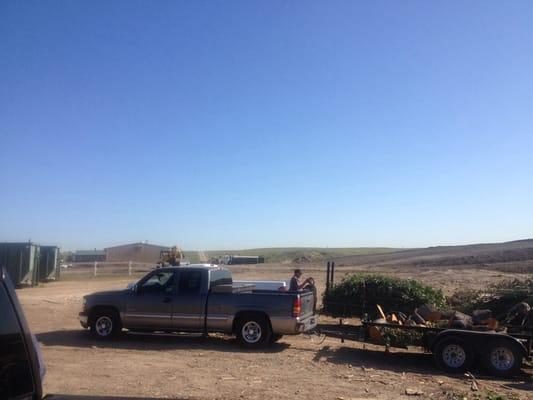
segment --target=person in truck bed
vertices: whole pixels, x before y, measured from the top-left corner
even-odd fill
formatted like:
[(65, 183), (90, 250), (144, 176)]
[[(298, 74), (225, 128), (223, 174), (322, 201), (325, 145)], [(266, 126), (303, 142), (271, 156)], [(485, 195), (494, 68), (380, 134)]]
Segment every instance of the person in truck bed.
[(298, 268), (294, 270), (294, 274), (290, 281), (289, 287), (289, 291), (292, 292), (296, 292), (300, 290), (306, 289), (314, 284), (314, 282), (313, 278), (308, 278), (301, 283), (300, 282), (301, 277), (303, 273), (302, 274), (302, 270)]
[(313, 277), (306, 278), (301, 284), (300, 281), (302, 274), (302, 270), (298, 268), (294, 270), (294, 274), (290, 281), (289, 288), (288, 292), (297, 292), (303, 290), (310, 290), (313, 294), (313, 309), (316, 313), (317, 295), (317, 290), (314, 281)]

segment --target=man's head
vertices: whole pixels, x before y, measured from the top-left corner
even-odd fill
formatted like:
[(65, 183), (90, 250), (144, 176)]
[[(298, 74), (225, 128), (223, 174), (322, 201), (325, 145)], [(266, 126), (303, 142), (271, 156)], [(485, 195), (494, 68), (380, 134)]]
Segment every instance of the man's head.
[(300, 278), (302, 274), (302, 270), (300, 269), (295, 269), (294, 271), (294, 275), (298, 278)]

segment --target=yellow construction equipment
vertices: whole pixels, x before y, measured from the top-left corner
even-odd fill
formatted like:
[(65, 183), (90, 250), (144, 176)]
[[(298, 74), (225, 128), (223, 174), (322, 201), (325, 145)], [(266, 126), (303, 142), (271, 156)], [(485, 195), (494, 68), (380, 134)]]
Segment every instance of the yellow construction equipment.
[(162, 264), (162, 266), (179, 266), (181, 261), (183, 258), (183, 253), (180, 247), (176, 246), (172, 246), (169, 250), (164, 250), (160, 252), (160, 261)]

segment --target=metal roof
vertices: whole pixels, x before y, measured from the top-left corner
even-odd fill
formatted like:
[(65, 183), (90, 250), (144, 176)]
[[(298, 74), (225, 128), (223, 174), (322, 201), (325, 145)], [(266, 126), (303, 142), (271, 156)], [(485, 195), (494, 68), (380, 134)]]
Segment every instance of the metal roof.
[(104, 248), (106, 249), (104, 250), (126, 247), (132, 247), (136, 246), (143, 247), (153, 247), (163, 249), (170, 249), (170, 247), (168, 246), (164, 246), (150, 243), (142, 242), (137, 242), (133, 243), (130, 243), (119, 245)]
[(78, 250), (73, 253), (73, 254), (79, 256), (91, 256), (102, 255), (106, 255), (105, 251), (103, 250)]

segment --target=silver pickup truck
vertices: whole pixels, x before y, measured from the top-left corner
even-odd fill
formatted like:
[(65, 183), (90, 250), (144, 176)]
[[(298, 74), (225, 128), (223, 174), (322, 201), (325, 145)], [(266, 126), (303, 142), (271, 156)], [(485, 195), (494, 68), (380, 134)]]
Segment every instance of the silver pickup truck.
[(100, 338), (114, 337), (123, 330), (149, 332), (186, 332), (207, 334), (211, 332), (220, 332), (228, 334), (235, 334), (240, 342), (247, 347), (262, 347), (278, 340), (284, 335), (293, 335), (313, 329), (317, 323), (315, 312), (315, 298), (311, 291), (293, 292), (256, 290), (253, 284), (240, 283), (234, 285), (230, 270), (210, 265), (188, 265), (190, 266), (160, 268), (153, 270), (128, 289), (93, 293), (83, 298), (83, 309), (79, 315), (82, 327), (89, 328), (94, 335)]

